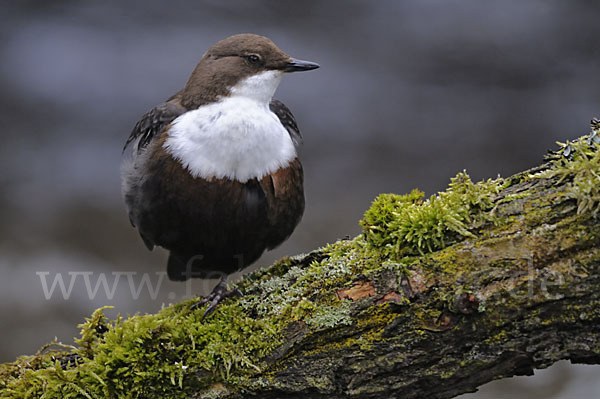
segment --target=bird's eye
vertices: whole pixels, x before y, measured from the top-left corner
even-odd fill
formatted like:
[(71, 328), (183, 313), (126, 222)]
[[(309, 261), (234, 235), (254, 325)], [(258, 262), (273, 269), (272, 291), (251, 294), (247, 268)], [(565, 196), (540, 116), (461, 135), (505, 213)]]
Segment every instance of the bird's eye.
[(251, 54), (253, 55), (249, 55), (246, 57), (247, 59), (251, 64), (255, 64), (259, 62), (260, 61), (260, 57), (257, 55)]

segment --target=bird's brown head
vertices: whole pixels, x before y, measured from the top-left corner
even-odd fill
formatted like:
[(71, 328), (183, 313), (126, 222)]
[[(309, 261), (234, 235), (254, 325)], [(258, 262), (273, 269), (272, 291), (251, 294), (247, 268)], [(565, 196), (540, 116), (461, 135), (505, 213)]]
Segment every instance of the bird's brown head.
[(188, 108), (193, 108), (231, 94), (231, 89), (243, 80), (272, 70), (274, 77), (286, 72), (304, 71), (315, 69), (320, 66), (316, 63), (294, 59), (281, 50), (268, 38), (253, 34), (239, 34), (231, 36), (216, 43), (206, 52), (192, 73), (185, 87), (179, 94), (181, 103)]

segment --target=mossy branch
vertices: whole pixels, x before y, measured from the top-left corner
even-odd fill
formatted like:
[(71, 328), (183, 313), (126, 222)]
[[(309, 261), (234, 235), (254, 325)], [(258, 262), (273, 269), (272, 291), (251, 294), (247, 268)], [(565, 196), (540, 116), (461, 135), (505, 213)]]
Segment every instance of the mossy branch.
[(203, 321), (202, 312), (189, 310), (193, 300), (171, 306), (158, 313), (109, 321), (99, 309), (83, 325), (77, 349), (61, 347), (0, 366), (2, 397), (21, 397), (248, 398), (391, 398), (450, 398), (494, 379), (530, 373), (562, 359), (591, 364), (600, 364), (600, 224), (596, 218), (600, 202), (600, 154), (595, 122), (592, 135), (565, 144), (542, 165), (511, 177), (473, 184), (464, 172), (454, 178), (448, 190), (426, 200), (416, 191), (406, 196), (380, 195), (361, 222), (365, 233), (351, 240), (342, 240), (304, 256), (284, 259), (266, 269), (251, 273), (237, 284), (246, 296), (230, 299)]

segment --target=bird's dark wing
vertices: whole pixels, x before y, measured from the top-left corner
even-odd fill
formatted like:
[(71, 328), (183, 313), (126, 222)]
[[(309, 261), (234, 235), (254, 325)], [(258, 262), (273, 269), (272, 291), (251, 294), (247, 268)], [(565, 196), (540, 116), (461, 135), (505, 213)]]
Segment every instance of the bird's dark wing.
[(179, 116), (187, 111), (186, 108), (176, 103), (168, 101), (153, 108), (142, 116), (142, 118), (137, 122), (124, 146), (123, 151), (133, 142), (139, 139), (136, 150), (144, 148), (154, 137), (158, 137), (166, 126)]
[(275, 99), (270, 102), (269, 106), (271, 111), (277, 116), (282, 124), (288, 132), (293, 142), (296, 147), (302, 143), (302, 137), (301, 135), (295, 119), (293, 115), (287, 106), (280, 101)]

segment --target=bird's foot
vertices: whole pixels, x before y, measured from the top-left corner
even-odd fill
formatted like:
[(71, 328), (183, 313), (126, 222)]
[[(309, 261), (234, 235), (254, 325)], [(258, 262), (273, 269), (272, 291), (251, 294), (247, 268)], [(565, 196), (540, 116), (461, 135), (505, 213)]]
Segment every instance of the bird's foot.
[(215, 287), (209, 296), (206, 297), (192, 305), (190, 309), (198, 309), (207, 303), (209, 304), (202, 317), (206, 317), (208, 314), (212, 313), (218, 304), (220, 302), (224, 299), (233, 296), (241, 296), (243, 295), (239, 289), (227, 290), (227, 281), (224, 277)]

